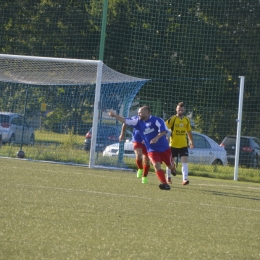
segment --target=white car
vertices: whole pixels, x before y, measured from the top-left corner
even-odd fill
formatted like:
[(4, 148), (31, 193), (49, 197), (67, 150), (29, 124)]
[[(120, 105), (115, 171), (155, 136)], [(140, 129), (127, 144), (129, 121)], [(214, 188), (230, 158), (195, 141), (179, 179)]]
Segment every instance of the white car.
[[(114, 143), (116, 144), (112, 144), (106, 147), (103, 153), (103, 156), (118, 156), (119, 152), (119, 143)], [(124, 156), (126, 157), (135, 158), (135, 155), (133, 147), (133, 142), (130, 140), (126, 140), (124, 144)]]
[(217, 164), (225, 166), (228, 164), (227, 158), (227, 154), (225, 149), (221, 149), (221, 146), (212, 139), (206, 135), (195, 132), (192, 132), (193, 136), (194, 148), (192, 149), (189, 148), (189, 157), (188, 161), (191, 163), (197, 164), (201, 164), (212, 165)]
[(23, 144), (35, 145), (34, 144), (34, 132), (33, 128), (29, 125), (22, 115), (16, 113), (6, 112), (0, 112), (0, 131), (2, 135), (2, 143), (16, 144), (20, 144), (22, 139), (23, 139)]
[[(200, 164), (212, 165), (216, 164), (223, 165), (227, 165), (227, 155), (225, 149), (218, 144), (208, 136), (196, 132), (192, 132), (193, 136), (194, 146), (193, 150), (189, 148), (189, 160), (188, 158), (189, 163)], [(118, 156), (119, 152), (119, 143), (115, 143), (106, 147), (103, 153), (103, 156)], [(126, 141), (124, 145), (124, 156), (126, 157), (135, 158), (135, 154), (133, 149), (133, 145), (132, 141)]]

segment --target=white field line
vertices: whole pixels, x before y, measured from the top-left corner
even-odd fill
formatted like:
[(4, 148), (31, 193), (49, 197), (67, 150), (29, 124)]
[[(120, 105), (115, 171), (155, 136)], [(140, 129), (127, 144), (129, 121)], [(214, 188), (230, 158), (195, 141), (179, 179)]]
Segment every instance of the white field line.
[[(147, 200), (153, 200), (162, 201), (164, 200), (160, 199), (145, 197), (134, 195), (130, 195), (113, 193), (103, 192), (87, 190), (75, 189), (59, 188), (44, 186), (36, 186), (20, 184), (18, 184), (15, 186), (22, 187), (28, 187), (36, 189), (45, 189), (61, 191), (70, 192), (81, 192), (94, 194), (98, 194), (104, 196), (104, 195), (118, 197), (122, 197), (138, 199)], [(222, 206), (210, 204), (198, 203), (198, 205), (202, 206), (220, 208), (231, 209), (238, 210), (256, 212), (260, 212), (260, 209), (250, 209), (240, 207), (236, 207)], [(193, 202), (189, 202), (185, 201), (186, 202), (171, 200), (171, 203), (186, 204), (194, 204)], [(167, 192), (169, 191), (164, 191)]]
[[(190, 185), (195, 186), (201, 186), (214, 187), (233, 188), (242, 189), (240, 188), (251, 190), (259, 190), (260, 192), (260, 184), (258, 188), (258, 186), (254, 186), (240, 185), (239, 182), (237, 183), (232, 182), (230, 185), (226, 184), (219, 184), (213, 183), (215, 184), (207, 183), (193, 183)], [(92, 178), (94, 174), (93, 173), (81, 172), (77, 172), (72, 170), (71, 172), (58, 171), (54, 170), (44, 170), (44, 172), (51, 173), (55, 173), (72, 174), (81, 175), (92, 176)], [(121, 172), (118, 170), (112, 172), (117, 172), (131, 175), (135, 174), (135, 172), (125, 171), (121, 171)], [(106, 175), (98, 175), (98, 178), (108, 178), (108, 174), (107, 176), (108, 172)], [(120, 175), (120, 177), (113, 176), (109, 176), (110, 179), (122, 179)], [(11, 168), (21, 171), (21, 168), (16, 166), (12, 166)], [(36, 169), (27, 167), (26, 169), (29, 169), (33, 171), (36, 171)], [(128, 181), (135, 181), (136, 183), (136, 179), (129, 178)], [(155, 174), (151, 175), (147, 175), (151, 177), (152, 176), (156, 177), (156, 175)], [(173, 179), (179, 180), (178, 178), (174, 177)], [(70, 168), (73, 169), (73, 168), (74, 167)], [(41, 172), (43, 172), (42, 169)], [(178, 176), (181, 177), (181, 175)], [(179, 183), (174, 183), (177, 184)]]
[(222, 184), (220, 185), (214, 184), (210, 184), (206, 183), (208, 184), (195, 184), (195, 186), (205, 186), (210, 187), (208, 186), (213, 187), (218, 187), (233, 188), (245, 188), (255, 190), (259, 190), (260, 192), (260, 186), (258, 187), (249, 186), (245, 186), (241, 185), (242, 186), (234, 185), (226, 185)]
[[(230, 185), (224, 184), (205, 183), (196, 183), (192, 182), (192, 186), (198, 186), (217, 187), (232, 188), (236, 188), (240, 189), (243, 188), (255, 190), (260, 190), (260, 184), (259, 187), (255, 186), (251, 186), (239, 185), (233, 183), (230, 179)], [(94, 173), (81, 172), (77, 172), (72, 170), (71, 172), (67, 172), (54, 170), (47, 170), (45, 169), (43, 173), (45, 172), (49, 173), (53, 173), (72, 174), (79, 175), (94, 176)], [(114, 176), (102, 175), (101, 176), (99, 173), (98, 178), (122, 179), (121, 178), (121, 177)], [(136, 173), (134, 172), (124, 171), (123, 173), (132, 175)], [(19, 167), (15, 167), (17, 166), (11, 168), (17, 168), (20, 172), (21, 168)], [(131, 177), (130, 181), (136, 181), (136, 179), (132, 179)], [(150, 178), (151, 176), (155, 177), (155, 174), (151, 175), (150, 174)], [(174, 179), (178, 180), (180, 180), (175, 177)], [(33, 168), (31, 168), (31, 170), (36, 170)], [(122, 172), (119, 172), (120, 175)], [(181, 177), (181, 175), (178, 176)]]

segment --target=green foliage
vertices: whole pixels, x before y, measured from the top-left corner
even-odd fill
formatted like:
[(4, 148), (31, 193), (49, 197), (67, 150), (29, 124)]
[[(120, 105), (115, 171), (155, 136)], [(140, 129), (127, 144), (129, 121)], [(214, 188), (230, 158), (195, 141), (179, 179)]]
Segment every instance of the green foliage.
[[(75, 143), (72, 149), (70, 142), (69, 144), (65, 142), (63, 145), (55, 144), (56, 143), (48, 144), (44, 144), (40, 143), (31, 147), (27, 146), (22, 148), (25, 153), (25, 158), (31, 160), (35, 160), (55, 162), (75, 164), (89, 165), (89, 156), (84, 150), (79, 148), (75, 148)], [(0, 155), (6, 157), (17, 158), (16, 154), (19, 149), (19, 146), (8, 146), (6, 145), (1, 147)]]
[(54, 131), (53, 130), (57, 128), (57, 125), (61, 120), (63, 116), (62, 115), (62, 111), (51, 111), (53, 112), (49, 112), (46, 116), (46, 119), (44, 121), (44, 125), (43, 125), (46, 129), (50, 130)]
[(62, 147), (67, 150), (69, 150), (77, 147), (78, 146), (77, 141), (77, 137), (74, 133), (74, 129), (72, 128), (73, 129), (69, 129), (68, 131), (66, 140), (64, 141)]
[[(153, 113), (166, 119), (175, 113), (176, 104), (181, 101), (185, 102), (188, 113), (195, 123), (196, 130), (208, 135), (220, 143), (227, 134), (236, 134), (239, 87), (239, 76), (245, 76), (245, 83), (242, 128), (242, 135), (259, 136), (260, 88), (259, 58), (260, 54), (259, 44), (260, 40), (260, 1), (211, 0), (198, 2), (193, 0), (179, 1), (166, 1), (108, 0), (107, 26), (104, 55), (104, 62), (112, 68), (122, 73), (151, 80), (136, 95), (137, 107), (140, 100), (147, 100), (146, 104), (152, 107)], [(33, 2), (28, 0), (0, 1), (1, 22), (0, 27), (0, 52), (21, 55), (91, 59), (98, 59), (102, 23), (103, 1), (92, 0), (58, 1), (46, 0)], [(60, 87), (56, 92), (54, 86), (45, 86), (43, 91), (37, 86), (30, 86), (27, 116), (31, 122), (40, 117), (39, 112), (42, 103), (47, 103), (47, 110), (41, 119), (45, 129), (63, 133), (71, 129), (76, 133), (84, 134), (89, 128), (86, 124), (92, 123), (94, 93), (90, 86)], [(0, 83), (0, 110), (6, 111), (24, 112), (25, 91), (24, 86)]]

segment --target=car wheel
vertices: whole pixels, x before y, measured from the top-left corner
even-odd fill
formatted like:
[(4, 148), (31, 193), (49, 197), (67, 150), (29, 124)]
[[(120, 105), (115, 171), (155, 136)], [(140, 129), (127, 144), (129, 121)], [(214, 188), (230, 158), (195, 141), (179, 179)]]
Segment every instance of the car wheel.
[(15, 136), (16, 135), (12, 134), (9, 140), (9, 145), (14, 145), (15, 143)]
[(29, 141), (29, 145), (33, 146), (34, 144), (34, 135), (32, 134)]
[(256, 156), (252, 159), (251, 164), (250, 166), (255, 169), (258, 168), (258, 159)]
[(223, 165), (222, 161), (219, 159), (215, 159), (217, 160), (213, 161), (212, 165)]

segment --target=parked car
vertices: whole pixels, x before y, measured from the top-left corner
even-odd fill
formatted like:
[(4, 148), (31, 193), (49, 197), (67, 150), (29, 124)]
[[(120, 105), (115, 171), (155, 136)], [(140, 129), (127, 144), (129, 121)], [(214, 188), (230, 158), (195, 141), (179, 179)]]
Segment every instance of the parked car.
[[(195, 132), (191, 132), (193, 133), (194, 148), (192, 149), (189, 148), (189, 163), (202, 164), (211, 165), (216, 164), (223, 165), (227, 165), (227, 157), (225, 149), (217, 144), (216, 142), (206, 135)], [(103, 153), (103, 156), (117, 156), (119, 151), (119, 143), (115, 143), (106, 147)], [(135, 158), (133, 147), (133, 143), (131, 141), (127, 141), (124, 145), (124, 156), (128, 157)]]
[(34, 139), (35, 137), (33, 128), (29, 125), (22, 115), (16, 113), (6, 112), (0, 112), (0, 131), (2, 134), (2, 143), (17, 144), (21, 144), (22, 134), (23, 132), (23, 144), (35, 145), (34, 144)]
[[(121, 125), (117, 126), (109, 125), (101, 125), (99, 126), (98, 127), (96, 145), (96, 151), (102, 151), (106, 148), (105, 147), (113, 143), (118, 142), (121, 131)], [(84, 149), (87, 151), (90, 150), (92, 133), (92, 127), (86, 134), (84, 145)], [(130, 141), (132, 137), (132, 132), (128, 130), (126, 130), (126, 134), (125, 138)]]
[[(119, 152), (119, 143), (115, 143), (106, 147), (104, 151), (103, 152), (103, 156), (107, 156), (111, 157), (114, 156), (118, 156)], [(135, 155), (133, 147), (133, 142), (130, 140), (126, 140), (124, 144), (124, 154), (122, 154), (126, 157), (135, 158)]]
[[(260, 139), (255, 137), (247, 136), (241, 136), (240, 141), (239, 160), (239, 164), (242, 165), (246, 165), (247, 167), (251, 167), (256, 168), (259, 166), (260, 156)], [(230, 135), (225, 137), (220, 146), (224, 147), (227, 152), (227, 157), (229, 165), (230, 164), (234, 164), (235, 160), (236, 144), (236, 136), (234, 135)]]

